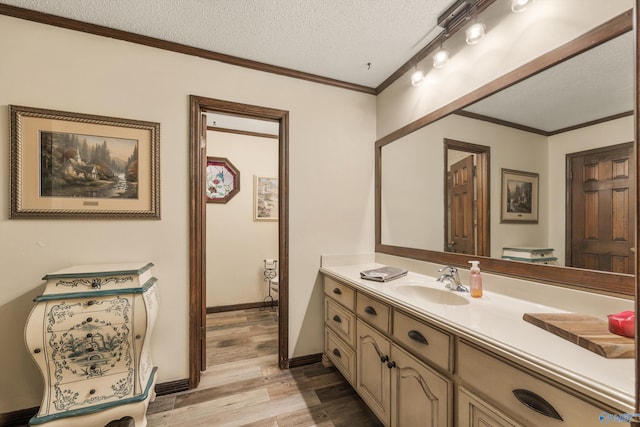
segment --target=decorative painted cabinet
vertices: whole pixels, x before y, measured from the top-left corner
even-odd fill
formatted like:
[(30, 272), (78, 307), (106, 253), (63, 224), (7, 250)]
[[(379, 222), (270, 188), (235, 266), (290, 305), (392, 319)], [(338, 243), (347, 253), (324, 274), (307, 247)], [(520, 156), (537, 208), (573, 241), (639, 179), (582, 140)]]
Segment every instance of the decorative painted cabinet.
[(148, 403), (155, 398), (154, 388), (157, 368), (153, 367), (149, 349), (149, 340), (158, 308), (158, 294), (155, 277), (151, 273), (152, 263), (75, 266), (46, 275), (43, 279), (47, 281), (44, 293), (35, 299), (36, 304), (29, 317), (25, 332), (25, 340), (29, 351), (42, 373), (44, 382), (44, 394), (38, 414), (29, 421), (31, 426), (44, 424), (48, 427), (61, 426), (103, 426), (114, 420), (130, 417), (134, 419), (136, 427), (145, 427)]

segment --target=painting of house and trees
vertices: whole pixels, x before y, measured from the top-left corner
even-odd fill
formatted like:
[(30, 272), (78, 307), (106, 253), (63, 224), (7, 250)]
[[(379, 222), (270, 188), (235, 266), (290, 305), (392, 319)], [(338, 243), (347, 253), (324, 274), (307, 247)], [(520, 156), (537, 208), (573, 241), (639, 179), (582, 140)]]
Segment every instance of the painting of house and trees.
[(40, 197), (122, 198), (131, 199), (138, 199), (138, 140), (71, 133), (40, 131)]

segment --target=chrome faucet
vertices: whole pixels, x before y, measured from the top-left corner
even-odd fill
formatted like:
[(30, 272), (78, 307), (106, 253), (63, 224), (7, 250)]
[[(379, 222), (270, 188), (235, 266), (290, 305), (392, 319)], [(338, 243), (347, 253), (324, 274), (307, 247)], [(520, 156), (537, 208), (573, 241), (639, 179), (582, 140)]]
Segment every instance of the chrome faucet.
[(445, 283), (445, 287), (453, 291), (462, 292), (469, 292), (467, 288), (461, 283), (458, 272), (458, 268), (451, 266), (447, 266), (439, 269), (438, 272), (445, 272), (440, 276), (438, 277), (437, 281)]

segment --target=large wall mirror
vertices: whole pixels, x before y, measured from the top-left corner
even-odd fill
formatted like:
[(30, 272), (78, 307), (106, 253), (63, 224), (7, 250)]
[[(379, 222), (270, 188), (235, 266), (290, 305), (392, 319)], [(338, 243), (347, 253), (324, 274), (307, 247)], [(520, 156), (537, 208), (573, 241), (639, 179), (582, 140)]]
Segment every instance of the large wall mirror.
[[(634, 296), (636, 199), (636, 168), (634, 144), (635, 51), (632, 15), (629, 11), (598, 28), (436, 112), (376, 143), (376, 250), (380, 252), (466, 267), (468, 260), (482, 255), (484, 270), (628, 296)], [(505, 248), (532, 248), (553, 250), (540, 253), (545, 262), (513, 261), (506, 257)]]

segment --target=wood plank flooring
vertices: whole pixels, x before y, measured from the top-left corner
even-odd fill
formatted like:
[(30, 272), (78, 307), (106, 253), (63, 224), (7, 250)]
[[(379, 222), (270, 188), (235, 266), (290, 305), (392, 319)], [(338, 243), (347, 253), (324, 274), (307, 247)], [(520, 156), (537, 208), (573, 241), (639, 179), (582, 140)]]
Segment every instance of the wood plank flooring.
[(157, 398), (150, 406), (148, 412), (148, 426), (182, 426), (197, 427), (201, 426), (248, 427), (381, 427), (382, 425), (366, 406), (352, 388), (335, 368), (326, 368), (320, 363), (283, 370), (278, 369), (277, 326), (277, 313), (269, 310), (252, 309), (211, 314), (207, 315), (207, 370), (203, 373), (200, 385), (196, 389)]

